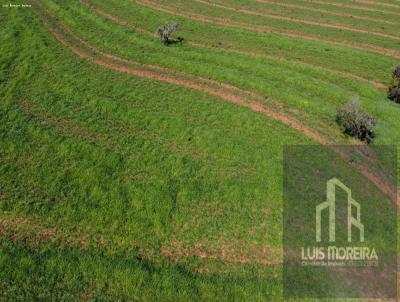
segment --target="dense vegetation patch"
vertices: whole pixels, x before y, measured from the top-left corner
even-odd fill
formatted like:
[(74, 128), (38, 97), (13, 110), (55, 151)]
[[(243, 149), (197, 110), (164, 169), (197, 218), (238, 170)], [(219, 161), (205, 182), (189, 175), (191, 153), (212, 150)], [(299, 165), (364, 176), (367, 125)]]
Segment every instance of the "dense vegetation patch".
[(400, 65), (398, 65), (393, 72), (391, 85), (390, 86), (388, 90), (388, 98), (393, 101), (397, 103), (400, 103)]
[(375, 135), (373, 129), (377, 123), (377, 119), (371, 114), (362, 110), (357, 99), (352, 99), (337, 109), (337, 120), (339, 124), (343, 127), (345, 133), (351, 136), (356, 137), (361, 140), (370, 143)]

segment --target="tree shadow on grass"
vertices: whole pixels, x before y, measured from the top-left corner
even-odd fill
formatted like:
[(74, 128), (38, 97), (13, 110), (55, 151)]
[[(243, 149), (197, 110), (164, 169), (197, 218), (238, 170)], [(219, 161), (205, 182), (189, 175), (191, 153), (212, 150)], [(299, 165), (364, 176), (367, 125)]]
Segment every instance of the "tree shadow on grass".
[(181, 44), (179, 45), (183, 44), (184, 40), (184, 38), (180, 37), (175, 38), (177, 39), (169, 39), (164, 41), (164, 45), (167, 46), (175, 45), (176, 44)]

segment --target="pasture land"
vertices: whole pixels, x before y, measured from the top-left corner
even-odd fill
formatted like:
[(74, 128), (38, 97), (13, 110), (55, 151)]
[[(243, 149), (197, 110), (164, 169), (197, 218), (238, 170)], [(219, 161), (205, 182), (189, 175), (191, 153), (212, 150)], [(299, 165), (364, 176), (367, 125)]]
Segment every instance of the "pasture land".
[[(359, 97), (362, 107), (379, 119), (373, 144), (396, 145), (400, 143), (399, 119), (400, 107), (385, 97), (393, 68), (400, 62), (400, 2), (393, 0), (318, 1), (222, 0), (30, 0), (31, 7), (0, 7), (0, 129), (0, 300), (77, 300), (142, 301), (235, 300), (282, 301), (282, 217), (283, 149), (284, 145), (359, 144), (356, 140), (343, 134), (336, 122), (336, 108), (352, 97)], [(182, 25), (174, 37), (183, 37), (185, 41), (166, 47), (155, 34), (159, 25), (177, 20)]]

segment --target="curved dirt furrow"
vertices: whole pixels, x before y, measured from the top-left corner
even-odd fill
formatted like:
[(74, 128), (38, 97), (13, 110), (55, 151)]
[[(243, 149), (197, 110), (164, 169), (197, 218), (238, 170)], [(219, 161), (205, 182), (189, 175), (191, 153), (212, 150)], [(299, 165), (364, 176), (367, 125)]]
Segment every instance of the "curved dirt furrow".
[[(188, 44), (197, 47), (201, 47), (214, 50), (221, 51), (229, 53), (234, 53), (246, 56), (254, 57), (265, 58), (269, 60), (280, 61), (291, 63), (295, 63), (301, 65), (320, 69), (327, 72), (340, 75), (344, 77), (353, 79), (357, 81), (368, 83), (374, 86), (379, 89), (385, 89), (387, 88), (385, 84), (375, 81), (367, 79), (357, 75), (351, 73), (325, 67), (324, 66), (316, 65), (299, 60), (291, 60), (286, 58), (282, 56), (272, 55), (268, 55), (264, 53), (260, 52), (253, 52), (231, 48), (227, 49), (222, 47), (216, 47), (212, 45), (199, 42), (189, 41), (184, 42)], [(111, 21), (115, 23), (138, 31), (146, 34), (150, 36), (155, 37), (155, 35), (149, 31), (139, 28), (125, 20), (117, 16), (112, 15), (91, 4), (90, 3), (89, 7), (99, 14)], [(110, 54), (106, 54), (107, 56), (111, 56)], [(84, 3), (86, 3), (82, 0), (80, 0)]]
[(80, 2), (84, 4), (97, 13), (102, 16), (110, 20), (115, 23), (128, 27), (136, 31), (149, 35), (153, 35), (155, 34), (151, 32), (141, 28), (139, 28), (130, 24), (126, 20), (122, 20), (122, 19), (110, 14), (91, 4), (83, 0), (80, 0)]
[[(372, 5), (376, 5), (391, 8), (395, 8), (400, 9), (400, 4), (398, 5), (399, 4), (386, 3), (374, 1), (368, 0), (353, 0), (353, 2), (365, 4)], [(400, 11), (396, 13), (400, 14)]]
[(191, 244), (187, 246), (177, 241), (172, 241), (169, 245), (165, 246), (160, 249), (160, 253), (171, 260), (176, 262), (185, 257), (192, 256), (202, 259), (211, 260), (218, 260), (225, 263), (236, 264), (257, 264), (263, 266), (271, 266), (278, 265), (283, 263), (282, 258), (283, 253), (282, 249), (272, 248), (270, 246), (258, 245), (255, 244), (251, 245), (240, 242), (229, 242), (220, 244), (218, 249), (214, 249), (208, 250), (206, 245), (199, 243)]
[(327, 72), (340, 75), (344, 77), (349, 78), (361, 82), (368, 83), (379, 89), (386, 89), (387, 85), (376, 81), (370, 80), (354, 74), (322, 66), (313, 64), (298, 60), (290, 60), (285, 58), (281, 56), (273, 55), (268, 55), (261, 52), (252, 52), (234, 49), (230, 49), (228, 50), (220, 47), (216, 48), (210, 45), (194, 42), (186, 42), (190, 45), (204, 47), (212, 49), (218, 49), (223, 51), (235, 53), (242, 55), (254, 57), (265, 58), (271, 60), (293, 63), (309, 67), (316, 68), (320, 69)]
[[(81, 50), (65, 40), (59, 33), (52, 31), (52, 32), (59, 41), (74, 52), (81, 57), (89, 60), (101, 66), (121, 72), (166, 82), (187, 88), (196, 90), (210, 94), (225, 100), (248, 108), (256, 112), (262, 113), (279, 121), (302, 133), (312, 139), (323, 145), (327, 145), (329, 143), (318, 134), (306, 128), (297, 121), (289, 117), (265, 107), (260, 103), (253, 101), (249, 101), (239, 96), (216, 89), (211, 87), (207, 87), (199, 83), (177, 79), (172, 77), (143, 70), (134, 69), (99, 59)], [(366, 166), (357, 165), (354, 162), (353, 166), (386, 194), (389, 195), (393, 194), (390, 187), (387, 186), (381, 179), (370, 172)], [(348, 155), (333, 147), (334, 151), (340, 155), (343, 159), (348, 160)], [(241, 91), (242, 90), (226, 83), (225, 87), (232, 87)], [(249, 95), (254, 95), (253, 93), (249, 92)]]
[(383, 13), (385, 14), (399, 16), (399, 13), (395, 12), (387, 11), (388, 10), (383, 10), (376, 8), (360, 6), (348, 4), (346, 4), (338, 2), (328, 2), (316, 0), (303, 0), (301, 1), (319, 4), (323, 5), (334, 6), (339, 7), (352, 9), (364, 11), (373, 12)]
[[(88, 48), (92, 50), (96, 53), (100, 54), (105, 57), (118, 61), (133, 65), (137, 65), (155, 71), (171, 72), (171, 70), (163, 67), (147, 64), (145, 64), (117, 56), (113, 54), (107, 53), (100, 50), (91, 45), (87, 42), (83, 40), (69, 29), (64, 24), (60, 23), (60, 27), (68, 34)], [(215, 85), (219, 87), (231, 90), (237, 93), (241, 93), (256, 98), (262, 97), (252, 92), (247, 91), (232, 85), (201, 77), (196, 77), (199, 79), (210, 84)], [(100, 14), (104, 17), (116, 23), (127, 27), (133, 29), (138, 30), (138, 28), (127, 21), (118, 17), (109, 14), (96, 7), (96, 12)], [(191, 45), (213, 49), (215, 48), (210, 45), (192, 42), (185, 42)], [(140, 28), (140, 32), (145, 33), (151, 36), (155, 37), (155, 35), (149, 31)], [(173, 73), (177, 75), (179, 74), (184, 77), (187, 77), (187, 75), (176, 71)], [(281, 108), (282, 104), (276, 102), (277, 106)], [(90, 5), (91, 8), (95, 8), (93, 5)], [(80, 1), (83, 3), (83, 0)]]
[(400, 51), (374, 46), (369, 44), (365, 44), (339, 41), (330, 39), (324, 39), (319, 36), (305, 34), (297, 32), (276, 29), (268, 27), (251, 25), (244, 23), (231, 21), (226, 19), (216, 18), (211, 19), (203, 15), (183, 13), (166, 7), (148, 0), (130, 0), (136, 3), (144, 6), (178, 16), (192, 19), (198, 21), (217, 25), (248, 30), (263, 33), (272, 33), (294, 38), (300, 38), (304, 40), (326, 43), (328, 43), (340, 46), (347, 47), (363, 51), (367, 51), (394, 58), (400, 59)]
[(337, 24), (332, 24), (324, 23), (313, 21), (305, 20), (289, 17), (280, 16), (272, 14), (258, 12), (242, 8), (238, 8), (222, 5), (201, 0), (193, 0), (194, 1), (206, 5), (223, 9), (236, 12), (257, 16), (262, 17), (267, 17), (267, 18), (304, 24), (328, 28), (348, 31), (358, 33), (373, 35), (399, 41), (400, 37), (395, 36), (382, 33), (349, 27)]
[[(125, 66), (120, 63), (112, 61), (110, 57), (100, 57), (104, 53), (97, 51), (100, 56), (97, 56), (90, 51), (86, 51), (78, 47), (66, 39), (61, 33), (54, 29), (49, 24), (44, 23), (46, 27), (58, 41), (80, 57), (88, 60), (100, 66), (117, 71), (129, 74), (165, 82), (176, 85), (206, 93), (245, 107), (257, 112), (263, 113), (301, 132), (308, 137), (321, 144), (325, 144), (328, 142), (318, 134), (306, 128), (299, 122), (285, 115), (267, 108), (264, 108), (262, 104), (252, 100), (248, 100), (240, 96), (234, 94), (228, 91), (224, 91), (210, 85), (217, 83), (222, 87), (229, 88), (233, 88), (239, 92), (245, 92), (250, 96), (258, 96), (255, 94), (241, 89), (228, 84), (220, 83), (216, 81), (210, 81), (209, 85), (202, 83), (177, 78), (172, 75), (161, 74), (159, 71), (164, 71), (168, 70), (161, 67), (156, 67), (152, 65), (148, 65), (125, 59), (113, 55), (112, 59), (135, 65), (137, 65), (136, 68)], [(89, 49), (96, 50), (92, 45)], [(202, 78), (197, 78), (201, 81), (206, 80)], [(61, 28), (66, 29), (65, 24)], [(146, 67), (151, 70), (145, 70)], [(257, 97), (263, 98), (261, 95)], [(279, 102), (274, 103), (279, 104)]]
[[(389, 197), (391, 202), (392, 201), (398, 206), (400, 206), (400, 195), (396, 192), (396, 188), (387, 183), (374, 173), (366, 164), (361, 164), (356, 162), (350, 161), (349, 164), (362, 173), (362, 175), (377, 187), (383, 193)], [(334, 152), (338, 154), (342, 159), (349, 160), (349, 155), (339, 146), (332, 146), (331, 147)], [(368, 157), (369, 163), (373, 166), (375, 160)], [(363, 156), (360, 152), (358, 156)]]
[(392, 24), (392, 25), (396, 24), (395, 22), (384, 20), (376, 18), (364, 16), (348, 13), (337, 11), (328, 10), (324, 9), (307, 6), (295, 4), (278, 2), (279, 1), (273, 0), (254, 0), (257, 2), (265, 4), (270, 4), (289, 8), (300, 9), (300, 10), (316, 12), (324, 14), (344, 17), (348, 17), (352, 19), (356, 19), (370, 21), (380, 23), (388, 24)]
[(102, 236), (84, 235), (85, 234), (90, 233), (87, 229), (74, 232), (73, 236), (66, 236), (65, 231), (61, 226), (52, 227), (44, 226), (40, 221), (36, 221), (23, 216), (17, 217), (0, 217), (0, 238), (10, 238), (15, 242), (21, 240), (28, 244), (36, 245), (44, 243), (60, 243), (69, 247), (78, 248), (85, 250), (87, 250), (91, 244), (100, 247), (104, 247), (108, 241)]
[(325, 145), (326, 141), (317, 134), (303, 127), (299, 122), (295, 121), (290, 118), (278, 113), (265, 108), (261, 104), (254, 102), (249, 102), (241, 97), (214, 89), (214, 88), (205, 87), (198, 83), (183, 80), (155, 73), (150, 71), (135, 69), (109, 62), (93, 57), (89, 54), (84, 52), (68, 43), (57, 33), (53, 33), (59, 41), (81, 57), (89, 60), (98, 65), (121, 72), (151, 79), (161, 81), (191, 89), (207, 93), (225, 100), (251, 109), (255, 111), (261, 112), (282, 122), (301, 132), (307, 136), (320, 143)]
[[(302, 133), (313, 140), (323, 145), (327, 145), (328, 141), (323, 137), (317, 133), (305, 127), (298, 121), (291, 117), (263, 106), (262, 104), (250, 99), (239, 96), (234, 94), (206, 84), (177, 78), (170, 75), (164, 75), (150, 70), (144, 70), (145, 64), (129, 61), (132, 64), (138, 64), (135, 68), (122, 65), (121, 62), (115, 62), (105, 57), (97, 56), (91, 51), (86, 51), (78, 47), (68, 40), (57, 30), (53, 28), (44, 20), (43, 24), (58, 41), (78, 56), (91, 62), (103, 67), (120, 72), (137, 76), (164, 82), (195, 90), (215, 96), (224, 100), (250, 109), (268, 116)], [(385, 194), (389, 196), (393, 196), (393, 191), (378, 177), (371, 172), (367, 166), (362, 166), (352, 162), (350, 157), (346, 153), (342, 152), (333, 146), (330, 147), (344, 160), (350, 164)], [(256, 95), (253, 93), (249, 92), (248, 95)], [(58, 24), (62, 23), (56, 19)], [(234, 87), (228, 84), (227, 87)], [(43, 7), (37, 10), (43, 10)], [(155, 67), (149, 66), (150, 69)], [(221, 87), (224, 85), (221, 83)]]

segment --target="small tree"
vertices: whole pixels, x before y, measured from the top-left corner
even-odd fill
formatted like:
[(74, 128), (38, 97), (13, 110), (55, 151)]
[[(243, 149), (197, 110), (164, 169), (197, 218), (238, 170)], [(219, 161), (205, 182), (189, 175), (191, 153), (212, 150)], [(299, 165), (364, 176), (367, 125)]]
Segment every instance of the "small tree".
[(345, 134), (356, 137), (361, 140), (370, 143), (375, 136), (373, 130), (377, 123), (377, 119), (369, 113), (361, 110), (358, 100), (352, 99), (345, 104), (337, 108), (337, 121), (343, 128)]
[(171, 23), (167, 23), (163, 25), (158, 28), (157, 32), (163, 42), (167, 45), (171, 43), (172, 41), (170, 38), (172, 34), (173, 33), (178, 30), (179, 27), (179, 23), (175, 22)]
[(392, 77), (392, 82), (388, 90), (388, 98), (393, 101), (397, 103), (400, 103), (400, 65), (398, 65), (393, 72)]

